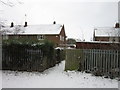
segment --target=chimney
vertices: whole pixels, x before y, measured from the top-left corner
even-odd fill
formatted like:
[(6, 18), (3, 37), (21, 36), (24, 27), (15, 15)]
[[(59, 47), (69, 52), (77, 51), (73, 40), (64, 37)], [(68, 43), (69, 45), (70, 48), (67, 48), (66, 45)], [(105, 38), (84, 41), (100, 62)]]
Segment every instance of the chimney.
[(56, 21), (54, 21), (53, 24), (56, 24)]
[(14, 27), (14, 23), (12, 22), (11, 21), (11, 26), (9, 27)]
[(27, 27), (27, 23), (26, 21), (24, 27)]
[(115, 26), (115, 28), (120, 28), (120, 27), (119, 23), (116, 23)]

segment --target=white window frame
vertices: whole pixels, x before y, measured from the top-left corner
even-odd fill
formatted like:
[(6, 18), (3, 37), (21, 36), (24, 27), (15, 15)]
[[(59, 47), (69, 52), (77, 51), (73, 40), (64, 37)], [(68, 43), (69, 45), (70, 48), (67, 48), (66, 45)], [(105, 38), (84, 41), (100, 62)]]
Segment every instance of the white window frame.
[(64, 35), (62, 38), (62, 41), (64, 41)]
[(64, 36), (60, 35), (60, 41), (64, 41)]
[(37, 39), (40, 40), (44, 40), (44, 35), (37, 35)]
[(14, 37), (17, 39), (20, 37), (17, 35)]
[(62, 36), (60, 34), (60, 41), (62, 41)]
[(8, 40), (8, 35), (3, 35), (3, 40)]

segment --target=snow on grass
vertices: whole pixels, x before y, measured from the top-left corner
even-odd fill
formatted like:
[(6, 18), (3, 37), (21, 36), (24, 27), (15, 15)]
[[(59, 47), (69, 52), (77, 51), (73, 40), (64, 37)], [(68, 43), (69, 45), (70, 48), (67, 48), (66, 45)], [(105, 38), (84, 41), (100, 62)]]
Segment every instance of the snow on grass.
[(118, 81), (113, 79), (114, 80), (108, 79), (106, 79), (102, 77), (97, 77), (93, 76), (90, 74), (83, 73), (75, 71), (70, 71), (66, 72), (64, 71), (65, 61), (62, 61), (60, 64), (41, 73), (37, 72), (21, 72), (7, 71), (3, 71), (2, 74), (2, 87), (5, 88), (118, 88)]

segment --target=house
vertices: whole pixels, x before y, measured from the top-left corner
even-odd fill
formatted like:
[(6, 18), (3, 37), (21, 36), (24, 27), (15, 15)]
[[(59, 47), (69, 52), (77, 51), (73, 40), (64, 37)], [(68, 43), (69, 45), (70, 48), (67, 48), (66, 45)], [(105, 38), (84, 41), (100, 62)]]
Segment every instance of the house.
[(120, 48), (120, 27), (118, 22), (117, 24), (116, 22), (115, 27), (99, 27), (94, 29), (93, 41), (87, 41), (89, 42), (83, 41), (76, 41), (76, 48), (79, 49), (102, 49), (106, 50), (109, 49), (107, 50), (114, 49), (120, 49), (119, 46)]
[(96, 41), (102, 41), (115, 42), (120, 42), (120, 26), (118, 22), (117, 24), (116, 22), (115, 27), (99, 27), (94, 29), (94, 33), (93, 40)]
[(87, 41), (89, 42), (83, 41), (76, 41), (76, 48), (79, 49), (105, 49), (103, 50), (110, 49), (119, 49), (120, 45), (120, 27), (118, 22), (117, 24), (116, 22), (115, 27), (99, 27), (94, 29), (93, 41)]
[(101, 41), (114, 42), (120, 42), (120, 0), (118, 3), (118, 23), (116, 23), (114, 27), (100, 27), (94, 28), (93, 42), (94, 41)]
[(1, 30), (2, 34), (3, 38), (2, 36), (3, 41), (5, 39), (16, 39), (14, 38), (19, 39), (17, 38), (21, 39), (23, 38), (27, 40), (27, 39), (38, 40), (42, 40), (46, 39), (51, 41), (55, 43), (56, 46), (58, 46), (62, 47), (66, 45), (66, 37), (64, 25), (56, 24), (55, 20), (53, 24), (34, 25), (28, 25), (26, 21), (25, 24), (26, 25), (14, 25), (13, 21), (10, 26), (2, 27)]

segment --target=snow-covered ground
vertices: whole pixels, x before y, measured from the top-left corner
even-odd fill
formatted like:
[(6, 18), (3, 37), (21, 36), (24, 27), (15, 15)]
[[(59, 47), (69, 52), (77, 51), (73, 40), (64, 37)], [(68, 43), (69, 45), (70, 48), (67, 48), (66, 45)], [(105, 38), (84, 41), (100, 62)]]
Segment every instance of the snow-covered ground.
[(64, 71), (65, 61), (62, 61), (60, 64), (41, 73), (37, 72), (21, 72), (7, 71), (3, 71), (2, 74), (2, 88), (118, 88), (118, 81), (116, 80), (106, 79), (102, 77), (97, 77), (93, 76), (90, 74), (83, 73), (79, 72), (71, 71), (66, 72)]
[(2, 71), (0, 69), (0, 90), (2, 90)]

